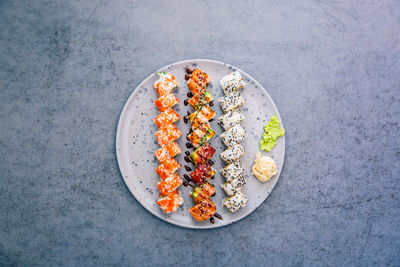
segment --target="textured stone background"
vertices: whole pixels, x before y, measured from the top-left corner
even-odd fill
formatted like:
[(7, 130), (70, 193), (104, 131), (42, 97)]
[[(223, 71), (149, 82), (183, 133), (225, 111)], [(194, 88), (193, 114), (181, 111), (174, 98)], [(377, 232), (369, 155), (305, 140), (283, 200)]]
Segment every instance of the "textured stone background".
[[(241, 1), (48, 1), (3, 1), (0, 8), (0, 264), (34, 265), (154, 265), (159, 264), (222, 265), (400, 265), (400, 2), (388, 0), (334, 1), (301, 0)], [(184, 229), (167, 224), (153, 216), (138, 204), (128, 191), (120, 175), (115, 156), (115, 134), (118, 117), (126, 99), (138, 83), (157, 68), (176, 61), (191, 58), (207, 58), (225, 61), (242, 68), (265, 86), (275, 101), (286, 126), (287, 154), (281, 178), (269, 198), (253, 214), (233, 225), (215, 230), (199, 231)]]

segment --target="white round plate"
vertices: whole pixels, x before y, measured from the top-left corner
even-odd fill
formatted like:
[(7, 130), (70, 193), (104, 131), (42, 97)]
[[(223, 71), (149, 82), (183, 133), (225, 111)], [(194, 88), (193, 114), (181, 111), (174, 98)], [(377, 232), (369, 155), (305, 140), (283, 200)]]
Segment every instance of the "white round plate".
[[(179, 113), (182, 119), (188, 111), (193, 111), (190, 105), (184, 107), (184, 100), (188, 99), (187, 94), (189, 90), (184, 79), (186, 67), (195, 68), (200, 68), (207, 73), (213, 79), (208, 89), (214, 97), (214, 104), (213, 109), (217, 115), (211, 126), (217, 133), (209, 142), (217, 150), (212, 159), (215, 163), (213, 167), (217, 170), (221, 169), (224, 165), (219, 155), (225, 148), (219, 137), (222, 132), (222, 128), (217, 122), (217, 118), (223, 114), (217, 99), (223, 95), (222, 89), (219, 84), (220, 78), (234, 70), (239, 70), (247, 84), (241, 91), (246, 103), (241, 108), (247, 118), (241, 123), (248, 135), (242, 145), (246, 149), (246, 153), (241, 159), (245, 166), (244, 176), (247, 183), (241, 191), (249, 198), (247, 206), (234, 213), (229, 212), (221, 203), (226, 194), (220, 187), (224, 180), (218, 170), (214, 179), (209, 181), (214, 184), (217, 191), (212, 200), (217, 206), (217, 212), (222, 215), (223, 220), (216, 219), (214, 225), (208, 221), (198, 222), (194, 220), (187, 209), (193, 205), (193, 201), (189, 195), (192, 187), (181, 186), (179, 189), (184, 199), (184, 204), (175, 212), (171, 214), (164, 214), (156, 203), (159, 195), (156, 183), (160, 180), (154, 169), (159, 164), (153, 153), (159, 148), (154, 135), (157, 129), (153, 120), (159, 113), (157, 109), (153, 104), (157, 97), (157, 93), (152, 85), (158, 77), (155, 72), (142, 81), (132, 93), (126, 103), (121, 113), (116, 134), (116, 148), (118, 162), (124, 181), (131, 192), (140, 204), (153, 214), (161, 219), (173, 224), (184, 227), (202, 229), (219, 227), (233, 223), (247, 216), (253, 211), (267, 198), (277, 181), (283, 166), (285, 150), (285, 137), (278, 138), (277, 144), (272, 151), (263, 153), (274, 158), (278, 167), (278, 173), (265, 183), (259, 182), (251, 173), (251, 167), (259, 150), (259, 142), (265, 125), (273, 115), (280, 117), (277, 109), (273, 101), (265, 89), (255, 80), (251, 76), (239, 69), (226, 63), (212, 60), (196, 59), (174, 63), (158, 70), (158, 72), (170, 72), (178, 79), (180, 86), (174, 93), (181, 102), (173, 108)], [(184, 123), (181, 118), (176, 124), (183, 134), (177, 141), (183, 152), (188, 150), (185, 145), (187, 141), (185, 137), (189, 130), (190, 125)], [(185, 163), (183, 153), (176, 158), (183, 167), (179, 171), (182, 176), (187, 173), (183, 166), (187, 164), (192, 167), (191, 163)]]

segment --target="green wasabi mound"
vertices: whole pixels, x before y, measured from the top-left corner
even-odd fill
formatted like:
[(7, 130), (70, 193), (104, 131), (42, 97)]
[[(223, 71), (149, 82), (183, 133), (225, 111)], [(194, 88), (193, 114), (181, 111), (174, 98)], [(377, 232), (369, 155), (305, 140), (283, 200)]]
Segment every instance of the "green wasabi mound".
[(260, 141), (260, 150), (271, 151), (272, 149), (276, 144), (276, 142), (277, 138), (284, 135), (285, 131), (283, 127), (280, 127), (280, 120), (275, 116), (273, 116), (264, 128), (264, 132)]

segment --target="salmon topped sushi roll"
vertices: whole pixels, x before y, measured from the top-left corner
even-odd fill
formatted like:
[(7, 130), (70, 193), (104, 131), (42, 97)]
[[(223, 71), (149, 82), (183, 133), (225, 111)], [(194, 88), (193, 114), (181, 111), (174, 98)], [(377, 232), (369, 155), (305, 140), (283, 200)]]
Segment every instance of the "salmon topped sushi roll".
[(163, 112), (169, 108), (173, 107), (175, 105), (180, 102), (179, 101), (178, 98), (173, 94), (172, 93), (168, 93), (159, 97), (154, 103), (156, 107), (161, 111), (159, 112)]
[(200, 95), (204, 94), (206, 88), (211, 79), (208, 75), (201, 70), (199, 69), (195, 69), (192, 73), (191, 77), (187, 84), (188, 88), (189, 88), (193, 95)]
[(192, 73), (191, 79), (192, 79), (198, 84), (203, 87), (206, 87), (211, 80), (211, 79), (208, 74), (202, 71), (201, 69), (197, 68)]
[(193, 189), (191, 195), (195, 203), (201, 203), (204, 199), (208, 199), (216, 193), (216, 190), (212, 184), (208, 182), (205, 182), (204, 184)]
[(208, 122), (207, 116), (206, 118), (202, 113), (195, 112), (190, 115), (189, 114), (189, 119), (192, 125), (192, 129), (194, 130), (200, 126), (201, 125)]
[(175, 122), (179, 120), (180, 118), (179, 114), (175, 112), (172, 108), (168, 108), (168, 109), (158, 115), (154, 120), (155, 124), (157, 125), (158, 129), (160, 129)]
[(213, 101), (213, 97), (212, 94), (207, 91), (202, 95), (195, 95), (189, 99), (188, 103), (195, 109), (200, 105), (205, 105)]
[(175, 212), (179, 206), (183, 204), (183, 199), (181, 195), (179, 194), (178, 189), (170, 194), (164, 197), (158, 199), (157, 203), (162, 210), (164, 211), (162, 212), (168, 213)]
[(155, 170), (162, 180), (166, 179), (167, 177), (177, 171), (181, 167), (179, 163), (173, 158), (169, 158), (166, 160), (155, 169)]
[(199, 120), (198, 121), (203, 123), (207, 122), (213, 118), (215, 117), (216, 113), (212, 110), (211, 110), (209, 106), (202, 106), (201, 108), (190, 115), (189, 114), (189, 119), (193, 126), (196, 122), (195, 120)]
[(162, 72), (160, 73), (156, 73), (160, 76), (159, 79), (154, 82), (153, 86), (156, 90), (160, 97), (161, 96), (170, 93), (176, 88), (180, 85), (179, 84), (175, 77), (170, 73), (166, 73)]
[(207, 132), (210, 128), (210, 124), (208, 122), (203, 124), (202, 124), (191, 133), (187, 136), (187, 140), (188, 138), (192, 143), (193, 144), (199, 144), (201, 140), (201, 139)]
[(206, 89), (196, 83), (194, 80), (190, 79), (187, 84), (188, 87), (193, 95), (201, 95), (202, 93), (202, 92)]
[(177, 143), (175, 141), (165, 145), (156, 151), (155, 154), (156, 158), (158, 159), (160, 163), (162, 163), (166, 160), (171, 157), (175, 157), (177, 155), (182, 153), (182, 151)]
[(166, 178), (167, 179), (161, 180), (158, 184), (157, 182), (157, 187), (159, 190), (162, 197), (166, 196), (176, 190), (182, 183), (183, 182), (181, 177), (180, 177), (179, 173), (174, 173), (170, 175)]
[(175, 125), (171, 124), (166, 126), (160, 130), (158, 130), (155, 134), (156, 138), (158, 142), (161, 146), (165, 145), (178, 139), (182, 134)]
[(203, 221), (207, 220), (213, 216), (216, 212), (216, 207), (214, 203), (209, 199), (204, 199), (203, 201), (188, 209), (191, 214), (196, 221)]

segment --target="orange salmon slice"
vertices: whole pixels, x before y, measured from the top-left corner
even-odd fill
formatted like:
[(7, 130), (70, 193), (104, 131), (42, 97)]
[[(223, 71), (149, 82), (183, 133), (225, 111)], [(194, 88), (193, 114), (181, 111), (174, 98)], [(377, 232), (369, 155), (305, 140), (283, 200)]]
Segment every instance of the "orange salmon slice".
[(157, 140), (161, 147), (162, 146), (163, 146), (178, 139), (182, 134), (174, 124), (170, 124), (172, 125), (168, 125), (161, 129), (156, 132), (155, 135)]
[(180, 102), (179, 101), (178, 98), (173, 94), (172, 93), (168, 93), (159, 97), (154, 103), (156, 107), (161, 111), (159, 112), (163, 112), (169, 108), (173, 107), (175, 105)]
[(182, 205), (183, 201), (183, 199), (181, 195), (179, 194), (178, 190), (175, 190), (175, 191), (168, 195), (159, 199), (157, 202), (157, 203), (162, 210), (166, 213), (168, 213), (175, 212), (180, 205)]
[(180, 165), (175, 159), (170, 157), (157, 167), (155, 170), (162, 180), (166, 179), (168, 176), (172, 174), (179, 169), (180, 169), (181, 166)]
[(180, 118), (179, 114), (178, 114), (171, 108), (169, 108), (157, 116), (154, 120), (155, 124), (157, 125), (158, 129), (162, 129), (162, 128), (175, 122), (179, 120)]
[(177, 189), (182, 183), (182, 179), (178, 173), (174, 173), (170, 175), (165, 179), (156, 184), (160, 192), (161, 196), (163, 196), (163, 197), (168, 195)]
[(182, 153), (182, 152), (179, 146), (176, 142), (171, 142), (162, 147), (155, 152), (155, 155), (161, 164), (162, 163), (166, 160), (171, 157), (175, 157), (177, 155)]

